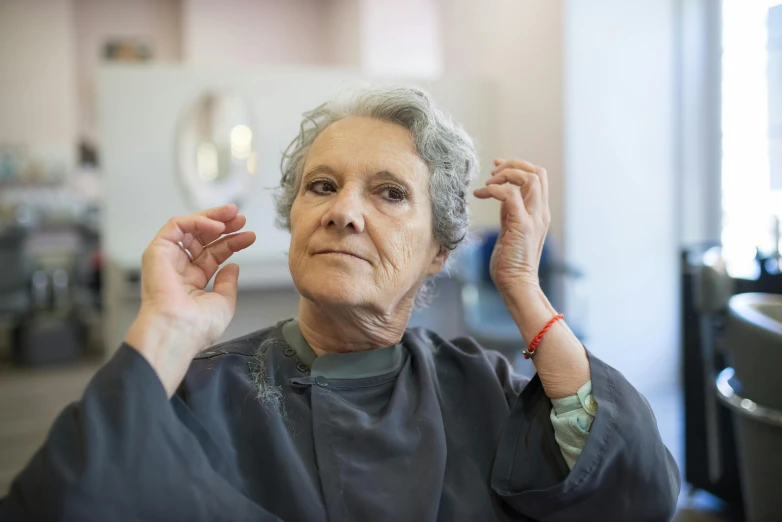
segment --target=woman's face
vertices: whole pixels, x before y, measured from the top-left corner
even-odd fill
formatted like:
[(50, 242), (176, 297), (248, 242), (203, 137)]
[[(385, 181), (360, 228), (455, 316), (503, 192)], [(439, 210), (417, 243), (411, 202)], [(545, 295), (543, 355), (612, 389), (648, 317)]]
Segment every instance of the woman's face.
[(289, 265), (294, 282), (301, 295), (319, 304), (342, 305), (367, 307), (378, 313), (391, 313), (400, 303), (411, 304), (417, 289), (427, 276), (439, 272), (446, 258), (433, 238), (431, 206), (428, 193), (429, 175), (427, 164), (416, 154), (409, 131), (402, 126), (368, 117), (349, 117), (334, 123), (325, 129), (313, 143), (305, 163), (301, 185), (291, 211), (291, 242)]

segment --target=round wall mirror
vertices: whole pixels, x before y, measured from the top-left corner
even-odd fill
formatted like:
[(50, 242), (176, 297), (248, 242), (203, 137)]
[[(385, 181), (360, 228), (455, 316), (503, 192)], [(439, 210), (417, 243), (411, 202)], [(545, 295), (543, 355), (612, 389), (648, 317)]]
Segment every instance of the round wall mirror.
[(196, 210), (232, 203), (240, 204), (247, 190), (250, 176), (255, 173), (257, 162), (251, 106), (244, 98), (229, 94), (205, 93), (186, 109), (179, 123), (177, 137), (178, 178), (189, 202)]

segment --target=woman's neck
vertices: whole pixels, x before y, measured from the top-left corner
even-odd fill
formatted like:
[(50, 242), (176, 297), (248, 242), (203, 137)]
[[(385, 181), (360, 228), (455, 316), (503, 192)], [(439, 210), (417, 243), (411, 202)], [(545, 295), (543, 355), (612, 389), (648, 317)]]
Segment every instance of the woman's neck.
[(393, 312), (384, 314), (374, 313), (352, 307), (345, 309), (329, 306), (320, 306), (305, 298), (301, 298), (299, 306), (299, 325), (303, 336), (312, 349), (318, 356), (330, 353), (365, 351), (394, 345), (400, 341), (406, 328), (412, 309), (410, 305), (397, 307)]

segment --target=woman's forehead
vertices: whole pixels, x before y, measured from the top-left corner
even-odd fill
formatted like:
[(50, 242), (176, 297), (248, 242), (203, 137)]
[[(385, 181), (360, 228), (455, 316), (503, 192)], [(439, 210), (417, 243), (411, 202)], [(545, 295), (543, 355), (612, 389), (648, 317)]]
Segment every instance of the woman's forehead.
[(416, 177), (429, 173), (426, 164), (420, 157), (415, 150), (410, 132), (401, 125), (373, 118), (363, 117), (348, 117), (331, 124), (317, 137), (309, 151), (305, 167), (305, 173), (318, 166), (325, 165), (337, 172), (352, 169), (379, 171), (385, 170), (407, 177)]

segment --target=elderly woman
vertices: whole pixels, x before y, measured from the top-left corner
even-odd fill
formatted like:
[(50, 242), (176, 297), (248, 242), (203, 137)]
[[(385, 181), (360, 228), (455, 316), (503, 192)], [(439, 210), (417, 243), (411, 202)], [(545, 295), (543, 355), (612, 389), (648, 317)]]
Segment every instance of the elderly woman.
[[(679, 488), (678, 471), (659, 434), (647, 401), (616, 371), (586, 351), (542, 293), (538, 281), (538, 262), (549, 222), (547, 171), (522, 160), (497, 159), (488, 181), (473, 194), (501, 201), (501, 234), (491, 261), (491, 274), (527, 346), (519, 347), (534, 363), (538, 374), (531, 381), (515, 375), (507, 360), (466, 338), (448, 341), (425, 329), (406, 329), (413, 308), (425, 302), (431, 278), (442, 270), (469, 227), (466, 191), (478, 165), (471, 139), (416, 89), (372, 87), (310, 111), (283, 160), (278, 220), (291, 231), (289, 269), (301, 298), (297, 317), (206, 350), (223, 333), (234, 313), (239, 267), (221, 264), (256, 240), (233, 204), (169, 220), (143, 254), (142, 305), (121, 349), (93, 378), (82, 399), (59, 415), (47, 440), (15, 482), (0, 508), (1, 520), (288, 521), (507, 521), (664, 521), (672, 517)], [(214, 275), (214, 291), (204, 290)]]

